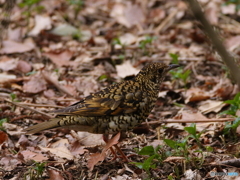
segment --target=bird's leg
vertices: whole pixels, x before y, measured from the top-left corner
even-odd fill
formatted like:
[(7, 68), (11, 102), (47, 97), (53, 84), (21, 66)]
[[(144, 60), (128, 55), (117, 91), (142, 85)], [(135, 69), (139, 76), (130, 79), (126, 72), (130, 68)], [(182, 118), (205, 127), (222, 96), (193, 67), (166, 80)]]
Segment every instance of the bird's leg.
[[(125, 162), (129, 162), (128, 158), (126, 156), (122, 151), (117, 145), (116, 143), (114, 146), (116, 149), (120, 154), (121, 155)], [(117, 157), (118, 159), (118, 157), (112, 146), (109, 148), (114, 157), (109, 161), (111, 161), (115, 160)], [(103, 134), (103, 139), (107, 144), (109, 140), (109, 136), (105, 134)]]
[[(111, 161), (115, 160), (117, 158), (117, 154), (116, 153), (112, 147), (109, 148), (114, 157), (109, 161)], [(107, 134), (103, 134), (103, 139), (105, 142), (107, 144), (109, 140), (109, 135)]]
[(123, 152), (117, 145), (117, 144), (113, 146), (116, 148), (116, 149), (121, 155), (125, 162), (129, 162), (128, 158), (127, 157)]

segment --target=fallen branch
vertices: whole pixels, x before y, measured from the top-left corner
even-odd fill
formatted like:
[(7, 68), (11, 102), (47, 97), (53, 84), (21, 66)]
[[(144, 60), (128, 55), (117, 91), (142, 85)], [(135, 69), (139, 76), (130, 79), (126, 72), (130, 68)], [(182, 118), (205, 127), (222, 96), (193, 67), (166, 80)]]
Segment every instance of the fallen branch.
[(202, 122), (206, 123), (219, 122), (224, 122), (233, 121), (236, 119), (234, 118), (221, 118), (217, 119), (204, 119), (188, 120), (182, 120), (172, 119), (162, 120), (154, 121), (144, 122), (141, 124), (150, 124), (152, 125), (166, 123), (204, 123)]

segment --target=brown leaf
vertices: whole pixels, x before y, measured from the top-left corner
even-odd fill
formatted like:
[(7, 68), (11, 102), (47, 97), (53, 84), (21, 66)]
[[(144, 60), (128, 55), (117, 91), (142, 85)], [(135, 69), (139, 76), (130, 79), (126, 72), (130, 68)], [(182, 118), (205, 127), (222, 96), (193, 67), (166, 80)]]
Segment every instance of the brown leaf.
[(22, 43), (18, 42), (17, 42), (10, 40), (6, 40), (2, 42), (3, 47), (0, 51), (0, 53), (4, 53), (8, 54), (15, 53), (21, 53), (33, 50), (35, 47), (35, 45), (32, 39), (33, 38), (29, 38), (27, 39)]
[(124, 78), (127, 76), (134, 75), (138, 73), (140, 71), (138, 70), (131, 65), (130, 61), (125, 61), (124, 63), (120, 65), (116, 65), (116, 67), (117, 73), (119, 77)]
[(207, 101), (203, 101), (198, 104), (200, 105), (198, 109), (204, 114), (206, 114), (210, 112), (214, 112), (218, 113), (223, 107), (227, 105), (228, 104), (223, 103), (222, 101), (210, 100), (205, 100)]
[(80, 132), (80, 130), (77, 134), (80, 142), (83, 146), (88, 147), (92, 147), (98, 145), (105, 144), (104, 140), (103, 142), (103, 138), (102, 134), (94, 134), (86, 132)]
[(87, 151), (89, 150), (84, 149), (84, 145), (83, 147), (78, 140), (76, 141), (72, 144), (71, 143), (70, 153), (71, 151), (72, 155), (76, 156), (74, 155), (80, 155), (86, 152)]
[(0, 69), (2, 69), (4, 71), (8, 71), (13, 70), (17, 67), (18, 61), (17, 59), (6, 57), (8, 56), (3, 56), (2, 58), (1, 56), (0, 63)]
[(51, 28), (51, 18), (48, 16), (39, 15), (35, 15), (35, 25), (34, 27), (29, 33), (30, 36), (36, 36), (42, 31), (40, 30), (45, 30), (43, 29), (47, 30)]
[(127, 27), (127, 28), (131, 28), (134, 24), (135, 25), (142, 23), (145, 19), (144, 13), (139, 5), (133, 4), (130, 2), (125, 3), (127, 4), (120, 3), (116, 3), (113, 7), (111, 13), (110, 12), (111, 17), (115, 18), (118, 22), (119, 23)]
[(37, 153), (27, 150), (24, 151), (22, 151), (18, 154), (21, 155), (22, 155), (24, 160), (26, 161), (31, 160), (38, 161), (36, 162), (41, 162), (49, 159), (42, 154), (38, 152), (39, 153)]
[(8, 139), (8, 137), (6, 133), (2, 131), (0, 131), (0, 145)]
[(120, 131), (118, 134), (113, 137), (113, 138), (109, 140), (103, 149), (101, 153), (95, 153), (89, 156), (91, 157), (89, 159), (87, 165), (90, 170), (91, 171), (92, 171), (95, 165), (99, 162), (104, 160), (106, 156), (106, 152), (109, 148), (118, 143), (120, 136)]
[(19, 159), (13, 156), (9, 156), (5, 157), (1, 157), (0, 162), (1, 168), (5, 170), (6, 171), (11, 171), (15, 168), (20, 164), (22, 163)]
[(47, 180), (64, 180), (64, 178), (61, 174), (60, 171), (59, 171), (52, 169), (48, 169), (48, 171), (50, 178)]
[(19, 70), (21, 72), (26, 73), (30, 72), (32, 70), (32, 66), (28, 63), (26, 61), (20, 60), (19, 59), (16, 69)]
[(106, 155), (104, 152), (104, 154), (102, 153), (95, 153), (89, 156), (91, 157), (88, 159), (87, 166), (88, 167), (90, 171), (92, 171), (94, 167), (98, 162), (103, 161)]
[(23, 91), (29, 93), (33, 93), (35, 94), (43, 91), (46, 90), (47, 87), (46, 86), (47, 83), (46, 82), (42, 76), (41, 74), (37, 74), (32, 76), (31, 76), (29, 81), (24, 81), (23, 86)]
[(74, 65), (76, 63), (72, 61), (69, 60), (72, 58), (73, 54), (71, 51), (66, 50), (60, 53), (50, 52), (49, 52), (42, 54), (48, 57), (53, 63), (59, 67), (66, 66)]
[(192, 102), (200, 101), (204, 100), (209, 99), (210, 95), (209, 93), (198, 88), (190, 88), (192, 89), (188, 89), (186, 92), (185, 96), (186, 98), (185, 103)]
[(40, 146), (41, 150), (45, 151), (49, 151), (53, 154), (59, 157), (69, 159), (67, 160), (72, 160), (73, 158), (73, 156), (68, 148), (69, 144), (68, 140), (66, 139), (62, 139), (52, 144), (51, 145), (49, 148), (41, 147)]

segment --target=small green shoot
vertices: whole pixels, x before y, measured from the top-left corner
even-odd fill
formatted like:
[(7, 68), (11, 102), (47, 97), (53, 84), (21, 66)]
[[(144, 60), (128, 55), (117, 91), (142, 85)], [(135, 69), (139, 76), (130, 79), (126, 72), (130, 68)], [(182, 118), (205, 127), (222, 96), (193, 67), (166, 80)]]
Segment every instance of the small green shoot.
[(120, 40), (119, 38), (113, 38), (112, 43), (114, 45), (118, 45), (123, 46), (123, 45)]
[(23, 2), (21, 3), (19, 3), (19, 7), (21, 7), (22, 8), (28, 6), (26, 7), (30, 7), (34, 5), (35, 4), (39, 3), (41, 0), (23, 0)]
[(144, 146), (138, 153), (139, 155), (150, 156), (143, 162), (133, 162), (131, 163), (135, 164), (138, 168), (143, 169), (149, 174), (150, 174), (150, 169), (152, 169), (156, 168), (157, 163), (162, 162), (164, 158), (165, 153), (158, 153), (158, 152), (162, 147), (163, 146), (158, 146), (155, 148), (152, 146)]
[(2, 127), (3, 123), (7, 122), (8, 121), (7, 118), (4, 118), (0, 120), (0, 127)]
[(174, 151), (170, 154), (173, 156), (182, 156), (186, 158), (187, 160), (189, 159), (188, 152), (187, 140), (185, 137), (185, 139), (180, 142), (179, 142), (172, 140), (168, 139), (164, 139), (164, 141), (166, 144), (167, 145), (173, 149)]
[(73, 34), (72, 37), (73, 39), (77, 40), (81, 40), (81, 39), (83, 36), (81, 32), (82, 31), (78, 31), (78, 32)]
[(17, 95), (13, 93), (11, 93), (10, 96), (11, 101), (14, 101), (12, 102), (16, 101)]
[(189, 69), (184, 71), (181, 67), (176, 70), (171, 70), (170, 73), (174, 79), (181, 79), (185, 85), (186, 87), (187, 81), (191, 72)]
[(35, 162), (28, 171), (25, 175), (25, 178), (23, 179), (28, 179), (30, 178), (32, 180), (36, 180), (41, 179), (44, 171), (45, 170), (46, 162), (41, 163), (39, 162)]
[(155, 41), (156, 37), (150, 36), (146, 36), (145, 39), (140, 41), (139, 46), (144, 52), (145, 55), (149, 54), (148, 53), (147, 49), (147, 45), (152, 43), (154, 39)]
[(3, 123), (8, 122), (8, 119), (6, 118), (4, 118), (0, 120), (0, 130), (3, 130), (4, 131)]
[[(181, 67), (180, 67), (176, 70), (171, 70), (170, 73), (174, 79), (181, 79), (183, 82), (186, 88), (186, 86), (187, 82), (189, 78), (189, 76), (191, 72), (188, 68), (188, 70), (185, 70)], [(177, 64), (179, 63), (178, 56), (177, 54), (173, 54), (171, 53), (169, 54), (172, 59), (171, 63), (173, 64)]]
[(232, 122), (226, 122), (223, 132), (224, 135), (229, 135), (227, 136), (233, 137), (234, 142), (235, 141), (238, 140), (238, 136), (236, 131), (238, 126), (240, 125), (240, 117), (238, 117)]
[(180, 57), (176, 54), (171, 53), (169, 54), (172, 59), (171, 64), (179, 64), (179, 62), (178, 57)]
[(184, 130), (188, 132), (190, 135), (187, 137), (190, 137), (196, 140), (196, 141), (198, 145), (198, 146), (203, 148), (203, 147), (200, 141), (200, 137), (203, 132), (203, 131), (199, 133), (197, 133), (196, 124), (194, 123), (189, 127), (185, 127)]
[(224, 135), (229, 135), (227, 136), (233, 137), (234, 141), (238, 139), (237, 138), (238, 136), (236, 131), (238, 126), (240, 125), (240, 117), (237, 116), (237, 111), (239, 111), (240, 107), (240, 93), (237, 93), (233, 99), (225, 101), (225, 103), (230, 104), (230, 106), (228, 110), (222, 112), (221, 114), (225, 114), (233, 116), (237, 118), (232, 122), (226, 122), (223, 132)]
[(228, 110), (222, 112), (221, 114), (226, 114), (231, 115), (235, 117), (237, 117), (236, 114), (236, 113), (240, 108), (240, 93), (237, 93), (234, 98), (235, 99), (225, 101), (224, 103), (230, 104), (230, 106)]
[(105, 81), (109, 79), (109, 76), (105, 74), (101, 75), (98, 79), (100, 81)]
[(32, 12), (35, 11), (39, 13), (40, 12), (45, 8), (42, 6), (38, 6), (37, 3), (38, 3), (42, 0), (23, 0), (23, 2), (18, 4), (20, 8), (25, 8), (26, 6), (26, 10), (24, 10), (22, 14), (26, 16), (27, 22), (27, 24), (29, 24), (29, 20)]

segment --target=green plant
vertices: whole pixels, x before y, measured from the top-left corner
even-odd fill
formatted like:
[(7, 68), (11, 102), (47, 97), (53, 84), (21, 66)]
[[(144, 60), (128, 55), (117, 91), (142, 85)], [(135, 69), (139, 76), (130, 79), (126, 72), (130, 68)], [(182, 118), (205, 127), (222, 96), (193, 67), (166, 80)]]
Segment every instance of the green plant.
[(191, 72), (189, 69), (184, 71), (183, 68), (179, 67), (181, 68), (176, 69), (178, 70), (172, 71), (171, 69), (170, 73), (174, 79), (181, 79), (185, 85), (186, 87), (187, 81)]
[(188, 147), (187, 142), (188, 138), (185, 138), (184, 140), (177, 142), (179, 141), (175, 141), (170, 139), (164, 139), (164, 141), (166, 144), (167, 145), (173, 149), (174, 151), (170, 153), (169, 151), (169, 155), (170, 154), (173, 156), (182, 156), (186, 158), (188, 161), (189, 156), (187, 155), (189, 154), (188, 151)]
[(194, 123), (189, 126), (191, 127), (185, 127), (184, 130), (188, 132), (190, 135), (186, 137), (190, 138), (188, 137), (190, 137), (196, 140), (198, 146), (203, 148), (203, 146), (200, 141), (200, 138), (201, 134), (205, 131), (203, 131), (199, 133), (197, 133), (196, 124)]
[(147, 45), (152, 43), (154, 39), (155, 41), (156, 37), (148, 36), (146, 36), (145, 39), (140, 41), (139, 46), (143, 51), (146, 56), (148, 53), (147, 49)]
[(124, 46), (124, 44), (122, 44), (120, 39), (117, 37), (115, 38), (113, 38), (112, 43), (113, 45), (117, 45)]
[(231, 100), (224, 101), (224, 103), (230, 104), (230, 106), (228, 110), (222, 112), (221, 114), (225, 114), (232, 115), (232, 116), (237, 117), (236, 114), (236, 113), (240, 108), (240, 93), (237, 93), (233, 99)]
[(180, 57), (176, 54), (171, 53), (169, 54), (172, 59), (171, 63), (174, 64), (179, 64), (179, 62), (178, 57)]
[(35, 162), (29, 169), (25, 175), (24, 174), (24, 179), (26, 180), (30, 178), (32, 180), (36, 180), (41, 179), (44, 171), (45, 170), (46, 162), (41, 163), (39, 162)]
[[(170, 72), (170, 73), (174, 79), (181, 79), (183, 82), (186, 88), (186, 86), (187, 82), (189, 78), (189, 76), (191, 72), (189, 69), (185, 70), (181, 67), (177, 68), (179, 69), (173, 71), (172, 69)], [(180, 63), (179, 62), (178, 59), (178, 55), (174, 54), (169, 54), (172, 59), (171, 63), (176, 64)]]
[(138, 168), (143, 169), (149, 174), (150, 174), (150, 169), (156, 168), (157, 163), (162, 162), (164, 158), (165, 160), (166, 154), (163, 152), (159, 153), (158, 150), (159, 152), (162, 148), (162, 146), (158, 146), (155, 148), (152, 146), (144, 146), (138, 153), (139, 155), (150, 156), (142, 162), (133, 162), (131, 163), (135, 164)]
[(10, 95), (11, 101), (15, 101), (15, 100), (17, 96), (16, 94), (12, 93)]
[(0, 120), (0, 130), (3, 130), (4, 131), (3, 123), (8, 122), (8, 119), (6, 118), (4, 118)]
[(239, 111), (240, 107), (240, 93), (237, 93), (233, 99), (225, 101), (225, 103), (230, 104), (230, 106), (228, 110), (222, 112), (221, 114), (226, 114), (231, 115), (237, 118), (232, 122), (226, 122), (223, 132), (224, 135), (228, 135), (234, 138), (234, 140), (237, 140), (237, 136), (238, 136), (236, 132), (237, 128), (240, 124), (240, 117), (237, 116), (237, 111)]
[(28, 9), (24, 11), (23, 14), (24, 15), (27, 17), (28, 25), (29, 23), (29, 19), (31, 15), (31, 14), (33, 11), (40, 12), (45, 8), (42, 6), (35, 6), (42, 0), (23, 0), (22, 2), (18, 4), (20, 8), (22, 8), (26, 7)]

